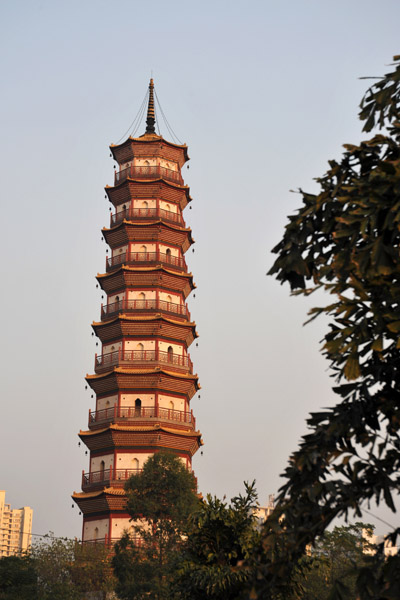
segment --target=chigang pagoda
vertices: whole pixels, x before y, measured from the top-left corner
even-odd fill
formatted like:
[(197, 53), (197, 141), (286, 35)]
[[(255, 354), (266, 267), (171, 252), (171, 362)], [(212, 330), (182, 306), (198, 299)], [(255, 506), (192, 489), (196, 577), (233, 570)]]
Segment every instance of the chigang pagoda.
[(110, 215), (110, 225), (101, 230), (108, 247), (105, 272), (97, 275), (98, 283), (107, 298), (101, 306), (100, 319), (91, 325), (101, 344), (101, 353), (95, 355), (94, 374), (87, 375), (86, 379), (96, 398), (94, 406), (90, 408), (87, 428), (78, 435), (89, 451), (88, 471), (82, 473), (81, 492), (74, 492), (73, 497), (83, 515), (82, 540), (110, 544), (120, 538), (124, 530), (130, 527), (124, 485), (131, 475), (140, 471), (148, 457), (161, 450), (173, 451), (190, 470), (193, 456), (203, 442), (190, 406), (191, 400), (200, 387), (187, 349), (197, 336), (196, 327), (187, 308), (186, 299), (195, 287), (192, 274), (188, 272), (185, 254), (193, 242), (191, 229), (186, 226), (183, 211), (190, 201), (189, 187), (184, 184), (181, 169), (189, 158), (187, 146), (167, 141), (155, 132), (154, 84), (150, 79), (145, 133), (139, 137), (129, 137), (121, 144), (109, 146), (116, 165), (114, 185), (105, 188), (108, 199), (114, 208)]

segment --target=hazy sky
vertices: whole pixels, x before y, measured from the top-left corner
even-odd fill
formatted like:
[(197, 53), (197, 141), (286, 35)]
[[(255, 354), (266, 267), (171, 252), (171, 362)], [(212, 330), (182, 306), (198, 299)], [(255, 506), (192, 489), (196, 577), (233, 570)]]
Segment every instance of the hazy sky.
[[(113, 164), (107, 147), (121, 138), (138, 111), (152, 73), (164, 112), (179, 138), (189, 145), (190, 169), (182, 172), (191, 189), (193, 209), (184, 211), (197, 243), (186, 257), (198, 288), (188, 303), (199, 333), (198, 347), (190, 350), (203, 390), (191, 402), (205, 441), (204, 454), (194, 456), (194, 466), (201, 492), (230, 497), (243, 489), (242, 481), (256, 479), (261, 502), (278, 489), (287, 458), (304, 432), (307, 413), (333, 403), (328, 365), (318, 352), (325, 323), (302, 326), (312, 302), (290, 297), (288, 289), (265, 275), (273, 260), (270, 250), (280, 240), (287, 217), (299, 205), (300, 197), (288, 190), (316, 190), (313, 178), (325, 173), (328, 159), (340, 157), (342, 144), (364, 138), (357, 116), (359, 102), (368, 83), (357, 77), (383, 74), (399, 46), (400, 3), (396, 0), (327, 0), (160, 2), (114, 1), (3, 0), (0, 4), (1, 134), (1, 165), (3, 240), (1, 322), (2, 406), (0, 416), (0, 485), (15, 508), (27, 504), (34, 508), (33, 532), (72, 536), (81, 535), (81, 520), (69, 494), (80, 490), (81, 472), (89, 468), (84, 446), (78, 447), (78, 430), (87, 428), (88, 408), (95, 408), (90, 389), (85, 391), (85, 373), (92, 373), (96, 347), (90, 324), (99, 317), (102, 292), (96, 289), (95, 274), (104, 270), (105, 243), (101, 241), (101, 227), (108, 224), (109, 207), (102, 188), (113, 181)], [(388, 511), (379, 514), (392, 523), (396, 519)], [(388, 528), (378, 523), (378, 533)], [(161, 122), (161, 133), (170, 137)]]

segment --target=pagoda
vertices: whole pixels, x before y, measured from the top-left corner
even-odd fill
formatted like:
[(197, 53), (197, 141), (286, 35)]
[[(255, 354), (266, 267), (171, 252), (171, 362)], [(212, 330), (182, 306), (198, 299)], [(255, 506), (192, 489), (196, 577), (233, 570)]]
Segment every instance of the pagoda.
[(146, 460), (156, 452), (168, 450), (176, 454), (191, 471), (193, 456), (203, 442), (189, 403), (200, 387), (188, 353), (189, 346), (198, 335), (186, 304), (187, 297), (195, 287), (192, 275), (187, 269), (185, 254), (193, 242), (191, 230), (184, 224), (183, 211), (190, 201), (189, 187), (184, 184), (180, 170), (188, 159), (187, 146), (169, 142), (155, 132), (154, 86), (151, 78), (149, 87), (146, 132), (138, 138), (130, 137), (122, 144), (110, 146), (111, 153), (118, 165), (113, 186), (105, 186), (106, 193), (115, 210), (110, 215), (110, 226), (102, 228), (102, 234), (110, 249), (106, 259), (105, 272), (97, 275), (97, 279), (108, 300), (101, 306), (100, 320), (91, 326), (102, 344), (101, 354), (95, 354), (94, 373), (85, 377), (96, 398), (95, 410), (89, 410), (88, 429), (80, 431), (79, 437), (89, 450), (89, 470), (82, 473), (82, 491), (72, 495), (83, 514), (82, 541), (115, 542), (130, 525), (130, 517), (126, 510), (125, 483), (132, 474), (140, 472)]

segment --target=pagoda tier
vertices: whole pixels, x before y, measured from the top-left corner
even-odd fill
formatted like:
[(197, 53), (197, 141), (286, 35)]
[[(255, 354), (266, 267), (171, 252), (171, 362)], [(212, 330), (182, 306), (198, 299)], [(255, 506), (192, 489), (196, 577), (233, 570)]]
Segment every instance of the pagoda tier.
[[(126, 469), (130, 463), (130, 452), (134, 451), (135, 455), (141, 453), (153, 453), (157, 449), (175, 449), (179, 454), (185, 453), (188, 464), (201, 444), (201, 435), (199, 431), (194, 431), (190, 428), (173, 427), (171, 423), (167, 424), (155, 423), (149, 427), (143, 424), (133, 425), (127, 425), (113, 424), (104, 429), (93, 431), (81, 431), (79, 437), (92, 452), (91, 456), (93, 464), (93, 471), (99, 471), (96, 467), (100, 461), (94, 459), (106, 456), (115, 456), (120, 463), (116, 463), (118, 469)], [(125, 462), (124, 458), (129, 459), (129, 463)]]
[(125, 203), (127, 205), (134, 198), (138, 200), (145, 200), (149, 199), (158, 200), (162, 208), (162, 202), (171, 202), (177, 206), (182, 210), (192, 201), (190, 194), (190, 188), (186, 185), (160, 178), (155, 181), (149, 177), (148, 179), (135, 179), (129, 178), (122, 180), (113, 186), (107, 186), (104, 188), (109, 200), (117, 210), (121, 209)]
[(152, 368), (154, 369), (144, 369), (140, 372), (124, 368), (115, 368), (106, 374), (86, 375), (86, 380), (94, 392), (99, 395), (112, 394), (124, 391), (126, 392), (132, 389), (141, 391), (152, 392), (160, 394), (165, 393), (169, 393), (181, 396), (189, 400), (197, 393), (200, 388), (197, 375), (186, 373), (173, 373), (164, 369)]
[(81, 492), (72, 495), (83, 513), (83, 540), (111, 540), (119, 537), (131, 524), (126, 510), (125, 484), (131, 475), (140, 472), (148, 458), (158, 451), (171, 451), (191, 470), (193, 456), (203, 442), (189, 403), (200, 387), (188, 351), (197, 334), (185, 301), (195, 286), (192, 275), (188, 271), (185, 254), (193, 242), (191, 229), (186, 226), (182, 212), (191, 200), (188, 187), (184, 185), (180, 169), (188, 159), (187, 146), (172, 144), (154, 133), (153, 86), (152, 81), (149, 90), (149, 104), (146, 133), (138, 138), (129, 138), (121, 145), (110, 147), (119, 167), (115, 174), (114, 186), (105, 188), (108, 197), (116, 210), (110, 214), (110, 225), (102, 229), (103, 236), (112, 253), (106, 257), (105, 272), (97, 275), (97, 282), (108, 297), (101, 307), (100, 321), (92, 323), (94, 332), (101, 343), (101, 352), (95, 356), (94, 374), (87, 375), (86, 380), (96, 395), (96, 406), (89, 411), (88, 428), (78, 435), (90, 452), (89, 470), (82, 473)]
[(116, 294), (129, 288), (134, 289), (161, 289), (169, 291), (176, 294), (182, 295), (184, 299), (188, 296), (195, 287), (192, 274), (181, 271), (173, 271), (164, 264), (157, 264), (157, 260), (155, 256), (152, 265), (147, 267), (140, 266), (136, 267), (126, 265), (122, 265), (112, 272), (103, 274), (98, 274), (97, 279), (104, 292), (108, 294)]
[(133, 161), (139, 158), (145, 159), (150, 156), (155, 159), (159, 158), (166, 167), (168, 162), (177, 163), (180, 170), (189, 159), (187, 144), (179, 145), (170, 142), (155, 134), (147, 133), (138, 138), (129, 137), (126, 141), (119, 145), (110, 144), (110, 150), (114, 158), (120, 165), (124, 165)]
[(96, 515), (101, 514), (107, 514), (112, 511), (121, 511), (126, 512), (126, 497), (123, 489), (120, 488), (104, 487), (104, 489), (91, 492), (75, 493), (71, 496), (77, 503), (80, 509), (85, 515), (88, 514)]
[(109, 200), (118, 211), (123, 208), (124, 204), (128, 207), (132, 199), (142, 200), (153, 199), (162, 208), (162, 202), (171, 203), (177, 206), (182, 210), (192, 201), (189, 187), (164, 179), (160, 179), (156, 181), (150, 179), (146, 180), (134, 180), (129, 178), (114, 186), (108, 186), (104, 188)]
[(194, 323), (178, 321), (160, 315), (138, 316), (137, 315), (131, 316), (123, 314), (115, 318), (108, 321), (92, 324), (93, 329), (103, 344), (112, 342), (124, 336), (131, 338), (143, 338), (150, 339), (156, 336), (164, 341), (168, 341), (179, 340), (189, 346), (197, 336), (197, 334)]
[[(183, 253), (186, 252), (193, 243), (191, 232), (190, 228), (185, 228), (172, 222), (167, 222), (164, 217), (157, 217), (153, 218), (143, 216), (142, 221), (146, 220), (149, 222), (139, 222), (129, 211), (123, 212), (124, 219), (117, 225), (109, 229), (103, 228), (102, 233), (108, 245), (114, 250), (120, 250), (123, 246), (140, 242), (154, 242), (158, 241), (161, 244), (180, 248)], [(137, 209), (143, 213), (149, 214), (152, 209)], [(128, 251), (133, 252), (133, 249), (123, 248), (124, 252)], [(171, 215), (175, 216), (178, 214), (170, 211)]]

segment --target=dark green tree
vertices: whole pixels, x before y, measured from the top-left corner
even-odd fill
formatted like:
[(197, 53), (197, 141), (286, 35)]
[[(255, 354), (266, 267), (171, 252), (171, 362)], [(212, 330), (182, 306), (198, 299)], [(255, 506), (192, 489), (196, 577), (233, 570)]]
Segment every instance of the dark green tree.
[(175, 589), (182, 600), (233, 600), (243, 597), (252, 573), (251, 558), (259, 538), (253, 511), (257, 497), (253, 481), (251, 485), (245, 484), (246, 493), (233, 498), (229, 504), (209, 495), (202, 501), (198, 510), (190, 517), (188, 536), (182, 551), (175, 581)]
[(46, 536), (44, 536), (41, 540), (34, 543), (31, 549), (31, 557), (34, 562), (38, 580), (39, 600), (79, 600), (80, 594), (73, 584), (71, 575), (71, 571), (74, 559), (74, 550), (75, 544), (74, 540), (62, 539), (53, 537), (52, 531)]
[(114, 591), (116, 583), (111, 563), (111, 554), (109, 548), (100, 543), (96, 544), (88, 543), (90, 544), (77, 542), (74, 542), (74, 559), (70, 566), (70, 573), (72, 584), (79, 593), (84, 597), (90, 593), (92, 598), (97, 600), (106, 598), (108, 593)]
[(375, 547), (371, 544), (369, 536), (373, 533), (373, 528), (370, 524), (357, 523), (353, 525), (336, 527), (331, 531), (327, 531), (322, 538), (318, 539), (315, 545), (300, 561), (298, 572), (295, 577), (297, 593), (293, 593), (293, 600), (328, 600), (335, 591), (339, 590), (346, 600), (356, 600), (356, 580), (360, 568), (368, 567), (371, 562), (371, 554), (375, 552)]
[(17, 556), (4, 557), (0, 559), (0, 600), (38, 600), (37, 576), (33, 560), (28, 556), (17, 557)]
[(143, 599), (166, 600), (175, 597), (171, 585), (176, 566), (176, 562), (185, 539), (189, 514), (198, 506), (199, 501), (196, 491), (196, 482), (192, 472), (188, 471), (178, 456), (171, 453), (159, 452), (147, 460), (141, 473), (132, 476), (126, 485), (128, 511), (132, 518), (134, 534), (125, 534), (115, 546), (115, 555), (113, 559), (114, 572), (118, 581), (116, 591), (122, 600), (139, 600)]
[(62, 538), (55, 538), (51, 533), (32, 545), (30, 558), (34, 566), (37, 577), (38, 600), (80, 600), (90, 593), (96, 593), (97, 598), (105, 598), (107, 593), (114, 589), (115, 583), (112, 570), (109, 550), (102, 545), (82, 544), (75, 540)]
[[(324, 338), (323, 352), (330, 362), (336, 382), (335, 392), (340, 399), (336, 406), (311, 415), (308, 420), (309, 433), (302, 438), (299, 449), (293, 454), (284, 475), (286, 480), (280, 491), (277, 507), (264, 530), (257, 587), (259, 595), (266, 597), (286, 583), (308, 544), (313, 544), (335, 518), (354, 513), (360, 518), (363, 506), (371, 501), (382, 502), (395, 512), (395, 499), (400, 485), (400, 197), (400, 57), (394, 57), (394, 68), (371, 87), (362, 100), (360, 116), (368, 133), (375, 125), (383, 131), (357, 145), (346, 144), (341, 161), (330, 160), (327, 174), (317, 180), (320, 186), (318, 195), (299, 191), (304, 201), (297, 214), (290, 217), (282, 240), (273, 250), (278, 256), (270, 272), (282, 282), (288, 282), (295, 293), (308, 295), (321, 287), (333, 297), (329, 305), (311, 309), (311, 319), (323, 313), (329, 317), (329, 329)], [(358, 580), (360, 598), (400, 598), (400, 556), (383, 561), (382, 552), (376, 555), (374, 569), (362, 569)], [(390, 540), (395, 544), (400, 528), (390, 533)]]

